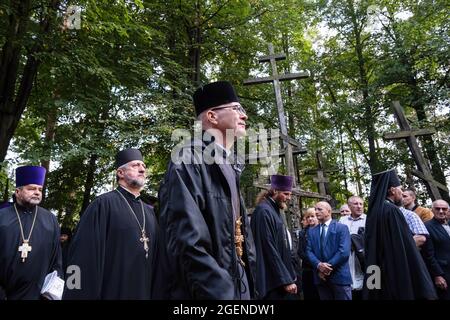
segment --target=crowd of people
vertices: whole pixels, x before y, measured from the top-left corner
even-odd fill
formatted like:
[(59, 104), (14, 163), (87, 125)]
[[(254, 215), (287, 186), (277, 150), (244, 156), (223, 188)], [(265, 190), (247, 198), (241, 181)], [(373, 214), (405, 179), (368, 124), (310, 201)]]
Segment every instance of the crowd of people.
[[(82, 215), (75, 232), (60, 227), (54, 214), (40, 206), (46, 171), (40, 166), (25, 166), (16, 168), (16, 188), (13, 201), (0, 208), (0, 300), (42, 299), (93, 300), (109, 299), (244, 300), (357, 300), (450, 299), (450, 247), (449, 204), (443, 200), (433, 201), (431, 210), (417, 205), (415, 191), (403, 189), (394, 169), (373, 175), (366, 215), (364, 199), (357, 195), (351, 196), (340, 210), (340, 220), (333, 219), (332, 208), (328, 202), (320, 201), (302, 213), (302, 229), (292, 234), (287, 227), (282, 214), (291, 201), (293, 178), (285, 175), (272, 175), (270, 189), (260, 193), (251, 217), (247, 212), (240, 190), (240, 176), (244, 167), (234, 156), (233, 149), (236, 139), (245, 135), (247, 116), (232, 85), (224, 80), (205, 85), (195, 92), (193, 98), (197, 119), (202, 123), (203, 135), (201, 140), (194, 139), (178, 150), (170, 162), (159, 190), (159, 217), (155, 215), (153, 207), (141, 200), (141, 192), (146, 182), (147, 174), (143, 156), (137, 148), (118, 151), (115, 164), (118, 188), (95, 198)], [(214, 161), (203, 161), (206, 152)]]

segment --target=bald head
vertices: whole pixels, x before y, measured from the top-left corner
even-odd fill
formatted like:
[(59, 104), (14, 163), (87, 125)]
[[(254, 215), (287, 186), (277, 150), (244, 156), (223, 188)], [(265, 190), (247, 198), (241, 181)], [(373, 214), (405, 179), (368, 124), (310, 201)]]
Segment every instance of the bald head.
[(315, 206), (316, 214), (317, 218), (320, 223), (324, 223), (329, 220), (331, 219), (331, 212), (332, 210), (330, 205), (329, 204), (329, 203), (321, 201), (322, 202), (318, 202)]

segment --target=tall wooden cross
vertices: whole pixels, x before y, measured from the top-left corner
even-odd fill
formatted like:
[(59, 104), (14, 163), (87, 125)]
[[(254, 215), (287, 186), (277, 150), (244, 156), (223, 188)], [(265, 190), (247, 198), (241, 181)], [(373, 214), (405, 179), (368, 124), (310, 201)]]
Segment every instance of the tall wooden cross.
[[(315, 195), (312, 193), (304, 192), (296, 187), (297, 185), (294, 161), (294, 151), (301, 153), (300, 143), (288, 136), (288, 131), (285, 113), (282, 98), (280, 86), (280, 81), (309, 78), (310, 74), (309, 72), (305, 72), (285, 74), (279, 74), (277, 68), (276, 61), (287, 59), (285, 53), (275, 54), (274, 49), (272, 44), (268, 44), (269, 55), (260, 57), (258, 62), (263, 63), (268, 62), (271, 64), (272, 76), (245, 80), (243, 85), (253, 85), (267, 83), (271, 83), (273, 84), (278, 114), (279, 126), (283, 143), (285, 163), (287, 168), (288, 175), (293, 176), (293, 194), (299, 196), (299, 193)], [(292, 201), (290, 205), (291, 213), (291, 228), (295, 229), (298, 228), (298, 220), (294, 218), (299, 214), (298, 201)], [(263, 188), (267, 188), (267, 185), (257, 185), (257, 187)], [(322, 195), (316, 195), (320, 197)]]
[[(245, 80), (243, 85), (250, 85), (266, 83), (273, 83), (275, 95), (281, 134), (287, 138), (288, 138), (288, 133), (285, 113), (281, 94), (280, 81), (308, 78), (310, 76), (309, 72), (294, 73), (288, 74), (279, 74), (277, 69), (276, 61), (287, 59), (285, 53), (275, 54), (272, 43), (268, 44), (269, 54), (268, 56), (263, 56), (259, 58), (259, 63), (270, 62), (272, 70), (272, 76)], [(292, 145), (288, 139), (283, 139), (283, 145), (285, 145), (285, 158), (288, 174), (294, 178), (294, 186), (296, 186), (296, 178), (293, 155)]]
[(392, 105), (394, 112), (399, 124), (401, 132), (384, 134), (383, 138), (386, 140), (405, 139), (416, 164), (419, 170), (411, 170), (412, 174), (423, 180), (433, 201), (442, 198), (439, 189), (440, 189), (447, 193), (449, 192), (447, 186), (439, 182), (434, 179), (427, 161), (421, 151), (417, 141), (417, 136), (430, 135), (435, 133), (435, 129), (425, 129), (413, 130), (410, 126), (406, 117), (403, 109), (398, 101), (394, 101)]

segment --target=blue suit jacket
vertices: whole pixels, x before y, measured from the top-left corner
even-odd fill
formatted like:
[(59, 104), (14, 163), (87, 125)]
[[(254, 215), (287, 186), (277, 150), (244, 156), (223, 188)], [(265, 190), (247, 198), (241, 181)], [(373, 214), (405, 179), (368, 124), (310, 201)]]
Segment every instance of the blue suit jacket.
[(333, 284), (344, 285), (351, 285), (352, 281), (348, 262), (351, 248), (351, 239), (348, 227), (345, 225), (332, 220), (328, 228), (325, 240), (324, 255), (322, 258), (320, 251), (320, 225), (313, 227), (308, 230), (308, 239), (306, 252), (307, 256), (313, 267), (314, 273), (314, 280), (316, 284), (320, 283), (317, 266), (321, 262), (326, 262), (332, 265), (333, 271), (327, 281)]
[(448, 282), (450, 279), (450, 237), (443, 227), (437, 220), (433, 218), (425, 223), (425, 225), (428, 230), (430, 234), (430, 238), (425, 244), (424, 249), (428, 252), (424, 252), (424, 254), (428, 253), (430, 255), (425, 257), (431, 274), (434, 277), (439, 276), (443, 276)]

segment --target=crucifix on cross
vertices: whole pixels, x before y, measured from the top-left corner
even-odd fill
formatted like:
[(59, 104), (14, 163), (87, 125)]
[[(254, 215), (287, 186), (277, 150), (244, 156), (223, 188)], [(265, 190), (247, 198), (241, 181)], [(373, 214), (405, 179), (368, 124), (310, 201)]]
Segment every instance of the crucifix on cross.
[(21, 246), (18, 247), (18, 251), (22, 252), (21, 253), (22, 262), (25, 262), (25, 260), (28, 256), (28, 251), (29, 253), (32, 249), (32, 246), (29, 245), (27, 240), (24, 240), (24, 241)]

